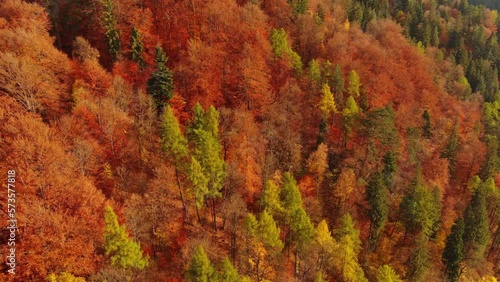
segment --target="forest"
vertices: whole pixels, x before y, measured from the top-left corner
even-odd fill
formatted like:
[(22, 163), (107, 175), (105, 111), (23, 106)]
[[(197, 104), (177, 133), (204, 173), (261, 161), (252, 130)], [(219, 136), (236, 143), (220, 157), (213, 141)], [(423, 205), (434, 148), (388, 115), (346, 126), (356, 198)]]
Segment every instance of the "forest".
[(481, 0), (2, 0), (0, 4), (0, 174), (2, 178), (0, 236), (2, 260), (0, 281), (99, 282), (149, 281), (186, 282), (331, 282), (464, 281), (495, 282), (500, 276), (500, 59), (498, 2)]

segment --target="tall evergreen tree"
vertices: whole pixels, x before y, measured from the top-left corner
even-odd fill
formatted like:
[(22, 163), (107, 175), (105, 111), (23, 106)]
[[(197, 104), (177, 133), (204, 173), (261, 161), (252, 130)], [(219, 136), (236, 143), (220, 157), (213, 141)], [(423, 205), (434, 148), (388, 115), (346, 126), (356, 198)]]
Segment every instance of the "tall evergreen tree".
[(168, 104), (162, 116), (162, 127), (161, 138), (162, 150), (166, 153), (167, 157), (174, 162), (177, 183), (183, 207), (185, 219), (187, 217), (187, 207), (180, 182), (180, 172), (186, 169), (188, 150), (187, 144), (188, 144), (186, 137), (182, 133), (178, 121), (169, 105)]
[(380, 267), (379, 268), (376, 276), (377, 282), (403, 282), (393, 269), (388, 265), (384, 265)]
[(156, 103), (158, 112), (161, 113), (165, 104), (172, 98), (174, 94), (173, 75), (170, 69), (165, 65), (168, 59), (161, 46), (157, 46), (155, 50), (155, 56), (156, 70), (152, 73), (150, 78), (147, 83), (147, 92), (152, 96)]
[(455, 222), (451, 229), (451, 233), (447, 236), (445, 248), (442, 255), (442, 260), (446, 267), (446, 274), (449, 280), (453, 282), (457, 282), (459, 278), (460, 274), (460, 264), (463, 258), (463, 250), (464, 246), (463, 241), (464, 230), (465, 226), (463, 218), (458, 218)]
[(120, 52), (121, 47), (120, 34), (119, 30), (117, 28), (117, 22), (115, 12), (115, 8), (113, 0), (102, 0), (101, 4), (102, 3), (104, 7), (103, 22), (104, 29), (105, 35), (108, 41), (108, 50), (114, 62), (117, 59)]
[(385, 185), (383, 175), (378, 172), (374, 174), (370, 180), (366, 190), (366, 195), (368, 202), (370, 205), (369, 215), (371, 220), (370, 241), (372, 244), (372, 249), (376, 249), (376, 244), (386, 224), (389, 212), (389, 207), (387, 197), (387, 189)]
[(110, 206), (106, 206), (105, 211), (105, 222), (106, 224), (104, 234), (105, 243), (104, 244), (104, 248), (107, 255), (110, 255), (111, 260), (111, 264), (119, 267), (123, 269), (132, 269), (132, 268), (140, 270), (148, 265), (148, 260), (143, 255), (140, 245), (131, 239), (124, 225), (119, 225), (117, 217), (113, 210)]
[(221, 272), (221, 274), (219, 280), (221, 282), (240, 282), (239, 275), (237, 270), (233, 265), (229, 259), (228, 257), (225, 257), (222, 263)]
[(415, 246), (413, 249), (407, 262), (407, 280), (412, 281), (418, 282), (425, 281), (425, 276), (427, 272), (430, 265), (430, 253), (428, 243), (428, 238), (423, 232), (416, 237), (415, 242)]
[(361, 85), (360, 78), (356, 71), (355, 70), (351, 70), (351, 71), (349, 74), (349, 81), (348, 92), (352, 97), (357, 98), (360, 96), (360, 89)]
[(135, 62), (142, 68), (144, 67), (145, 62), (142, 54), (144, 48), (142, 40), (139, 31), (134, 27), (133, 26), (130, 44), (130, 55), (131, 60)]
[(208, 179), (206, 197), (212, 199), (212, 221), (215, 230), (216, 228), (216, 199), (222, 196), (221, 192), (225, 179), (227, 175), (226, 170), (226, 164), (222, 156), (222, 147), (218, 138), (219, 124), (219, 115), (216, 109), (212, 105), (206, 113), (198, 102), (194, 109), (194, 115), (193, 120), (190, 126), (190, 132), (189, 137), (194, 146), (194, 150), (193, 154), (200, 165), (202, 174)]
[(423, 136), (428, 139), (432, 136), (431, 129), (431, 122), (430, 115), (427, 109), (426, 109), (423, 114), (422, 117), (424, 120), (424, 125), (422, 126)]
[(214, 269), (203, 247), (204, 246), (199, 245), (194, 251), (189, 266), (187, 274), (187, 278), (189, 282), (209, 282), (214, 280), (216, 274)]
[(361, 249), (361, 241), (359, 237), (359, 231), (355, 228), (353, 219), (350, 214), (346, 214), (342, 217), (340, 226), (336, 231), (336, 236), (339, 242), (340, 249), (339, 250), (339, 254), (342, 259), (341, 270), (343, 280), (353, 282), (367, 282), (364, 272), (358, 260), (358, 255)]
[(489, 241), (490, 236), (488, 216), (486, 206), (486, 191), (483, 183), (475, 190), (470, 202), (465, 211), (464, 215), (465, 229), (463, 238), (464, 244), (465, 255), (473, 261), (479, 261), (483, 258), (484, 252)]

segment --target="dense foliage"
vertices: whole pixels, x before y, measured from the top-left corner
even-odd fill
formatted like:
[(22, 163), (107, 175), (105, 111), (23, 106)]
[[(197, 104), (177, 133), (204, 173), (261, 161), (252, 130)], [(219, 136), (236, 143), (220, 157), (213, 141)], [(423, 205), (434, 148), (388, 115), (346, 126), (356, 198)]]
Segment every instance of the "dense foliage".
[[(17, 210), (16, 275), (9, 275), (4, 264), (1, 281), (432, 281), (494, 281), (500, 274), (500, 76), (499, 18), (494, 1), (438, 0), (248, 0), (76, 0), (44, 1), (0, 0), (0, 175), (15, 169)], [(0, 221), (0, 237), (6, 242), (10, 235), (7, 220)], [(7, 193), (0, 194), (1, 208), (7, 210)], [(1, 243), (2, 254), (10, 253), (8, 244)]]

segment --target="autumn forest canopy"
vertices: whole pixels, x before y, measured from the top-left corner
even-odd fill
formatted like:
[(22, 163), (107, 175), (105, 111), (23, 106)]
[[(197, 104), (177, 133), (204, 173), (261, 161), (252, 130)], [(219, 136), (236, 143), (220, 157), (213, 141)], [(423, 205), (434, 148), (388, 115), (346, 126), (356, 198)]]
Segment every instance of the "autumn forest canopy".
[[(495, 281), (500, 275), (500, 60), (498, 1), (481, 0), (12, 0), (0, 1), (0, 131), (1, 219), (2, 281), (100, 282), (129, 281), (247, 282), (394, 281)], [(15, 214), (8, 212), (11, 184), (15, 171)], [(9, 273), (8, 254), (15, 253), (15, 274)], [(17, 219), (17, 230), (10, 232), (8, 217)], [(15, 236), (15, 251), (8, 240)]]

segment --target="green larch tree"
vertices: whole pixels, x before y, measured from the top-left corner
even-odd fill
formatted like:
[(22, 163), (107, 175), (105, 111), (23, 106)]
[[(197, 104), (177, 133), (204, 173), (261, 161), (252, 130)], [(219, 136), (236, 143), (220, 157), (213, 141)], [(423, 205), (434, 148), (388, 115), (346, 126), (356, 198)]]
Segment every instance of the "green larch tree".
[(349, 214), (345, 214), (342, 218), (339, 228), (336, 231), (336, 236), (339, 243), (339, 251), (338, 255), (341, 256), (341, 263), (340, 268), (342, 277), (344, 281), (355, 282), (367, 282), (364, 272), (358, 260), (358, 255), (361, 250), (361, 241), (359, 237), (359, 231), (355, 228), (353, 219)]
[(265, 211), (260, 214), (257, 231), (257, 236), (264, 245), (268, 250), (273, 250), (278, 252), (282, 250), (283, 246), (283, 242), (280, 239), (280, 228), (278, 228), (276, 223), (272, 216)]
[(344, 146), (346, 146), (350, 135), (354, 127), (356, 121), (360, 113), (360, 110), (356, 102), (353, 97), (354, 96), (349, 96), (346, 102), (346, 104), (342, 112), (342, 117), (344, 130), (345, 134), (344, 139)]
[(209, 282), (214, 280), (216, 273), (203, 247), (204, 246), (199, 245), (194, 251), (192, 257), (190, 261), (189, 266), (187, 273), (187, 278), (189, 282)]
[(151, 76), (147, 83), (147, 91), (153, 98), (157, 106), (158, 113), (161, 113), (165, 104), (174, 96), (173, 74), (166, 64), (168, 59), (161, 46), (158, 45), (155, 50), (155, 56), (156, 70), (151, 73)]
[(348, 92), (352, 97), (357, 98), (360, 96), (360, 89), (361, 85), (360, 78), (356, 71), (355, 70), (351, 70), (351, 71), (349, 74), (349, 81)]
[(106, 206), (105, 210), (105, 214), (104, 247), (106, 255), (109, 255), (111, 259), (111, 264), (123, 269), (136, 269), (140, 270), (148, 266), (148, 259), (144, 257), (140, 245), (130, 238), (125, 226), (118, 223), (117, 217), (113, 210), (110, 206)]
[(281, 204), (280, 195), (280, 190), (279, 186), (275, 184), (274, 180), (268, 180), (265, 185), (261, 195), (260, 203), (264, 210), (268, 212), (270, 215), (277, 216), (281, 215), (284, 211)]
[(377, 271), (376, 280), (378, 282), (403, 282), (403, 281), (389, 265), (384, 265), (380, 267), (379, 267)]
[(415, 246), (413, 249), (407, 262), (407, 269), (406, 278), (410, 281), (420, 282), (425, 281), (425, 277), (427, 272), (430, 265), (430, 253), (428, 243), (428, 237), (424, 233), (420, 233), (415, 240)]
[(339, 64), (335, 64), (332, 77), (331, 88), (336, 95), (337, 100), (341, 105), (343, 102), (343, 95), (346, 90), (345, 89), (345, 85), (343, 77), (341, 68)]
[(161, 143), (163, 151), (174, 164), (176, 176), (176, 180), (180, 195), (181, 200), (183, 207), (185, 220), (187, 220), (188, 214), (187, 205), (183, 193), (180, 180), (180, 173), (185, 170), (187, 161), (186, 159), (188, 155), (188, 143), (186, 138), (181, 131), (178, 120), (168, 104), (163, 113), (162, 118)]
[(219, 279), (220, 282), (238, 282), (240, 281), (238, 272), (231, 262), (228, 257), (225, 257), (222, 263), (221, 269), (221, 273)]
[[(337, 109), (334, 97), (332, 93), (328, 84), (323, 84), (321, 91), (322, 96), (319, 105), (319, 107), (323, 115), (323, 118), (326, 120), (331, 117), (336, 113), (337, 113)], [(332, 124), (333, 126), (333, 122), (332, 120)]]
[(208, 194), (208, 179), (204, 173), (200, 164), (195, 157), (191, 157), (190, 166), (188, 170), (188, 177), (191, 183), (194, 192), (195, 198), (195, 203), (196, 211), (199, 223), (201, 224), (201, 218), (199, 213), (199, 209), (204, 205), (206, 195)]

